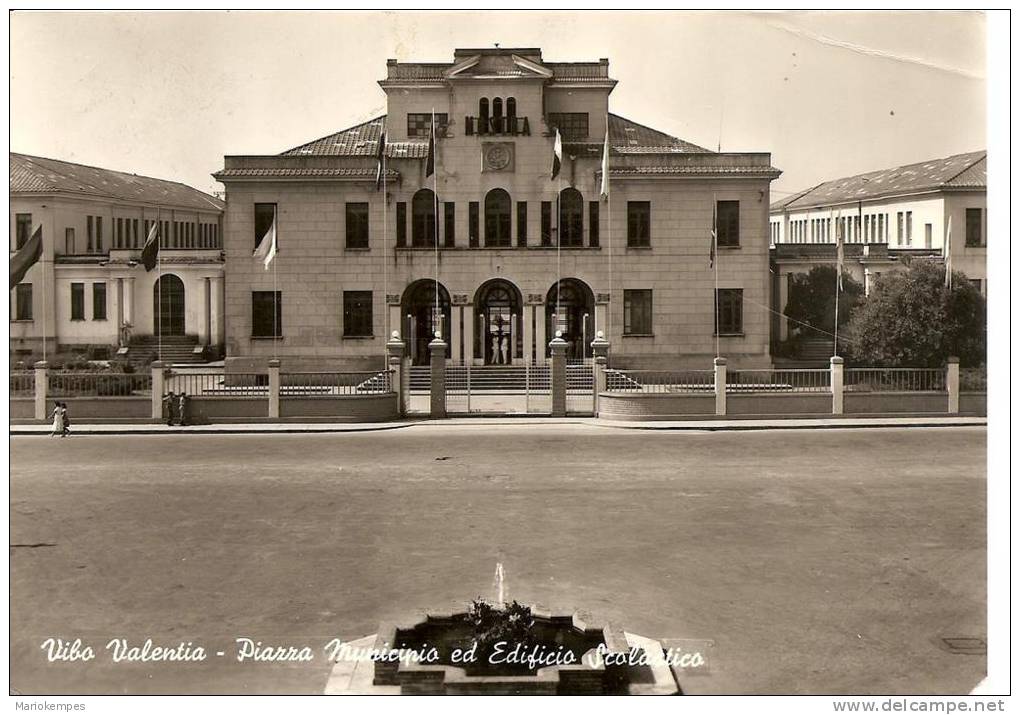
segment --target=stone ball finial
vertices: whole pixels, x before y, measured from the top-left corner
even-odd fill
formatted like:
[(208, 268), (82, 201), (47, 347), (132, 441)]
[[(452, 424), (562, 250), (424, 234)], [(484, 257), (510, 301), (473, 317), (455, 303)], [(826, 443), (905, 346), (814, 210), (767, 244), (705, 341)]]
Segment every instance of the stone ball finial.
[(438, 330), (434, 332), (434, 337), (437, 339), (441, 339), (442, 335), (441, 331)]
[(391, 332), (391, 339), (394, 340), (399, 340), (400, 338), (399, 331), (395, 330)]
[(555, 333), (555, 337), (557, 338), (561, 338), (563, 334), (562, 330), (556, 330)]
[(601, 340), (604, 339), (605, 335), (604, 336), (604, 331), (600, 330), (596, 332), (596, 338)]

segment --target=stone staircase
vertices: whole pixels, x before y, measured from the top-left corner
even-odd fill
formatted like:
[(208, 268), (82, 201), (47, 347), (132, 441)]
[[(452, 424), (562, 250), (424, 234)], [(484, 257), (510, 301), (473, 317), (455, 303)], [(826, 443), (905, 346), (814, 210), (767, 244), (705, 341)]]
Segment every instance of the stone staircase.
[(172, 336), (163, 336), (161, 341), (154, 335), (134, 336), (129, 345), (127, 360), (136, 367), (144, 367), (150, 358), (155, 359), (157, 355), (162, 355), (162, 360), (170, 364), (194, 364), (203, 362), (201, 354), (197, 354), (193, 351), (198, 345), (198, 340), (196, 335)]
[[(550, 390), (551, 370), (548, 364), (531, 366), (527, 368), (523, 365), (504, 366), (498, 365), (490, 365), (484, 366), (472, 365), (470, 369), (470, 387), (472, 392), (523, 392), (526, 388), (535, 391), (546, 391)], [(592, 365), (572, 364), (567, 366), (567, 391), (593, 390)], [(468, 385), (468, 371), (466, 366), (448, 364), (446, 374), (446, 389), (466, 390)], [(424, 393), (430, 390), (430, 366), (412, 366), (410, 373), (410, 388), (412, 392)]]
[(795, 357), (778, 357), (774, 358), (774, 364), (777, 369), (790, 368), (813, 368), (820, 369), (829, 367), (833, 351), (833, 342), (827, 338), (816, 339), (812, 338), (801, 341), (799, 352)]

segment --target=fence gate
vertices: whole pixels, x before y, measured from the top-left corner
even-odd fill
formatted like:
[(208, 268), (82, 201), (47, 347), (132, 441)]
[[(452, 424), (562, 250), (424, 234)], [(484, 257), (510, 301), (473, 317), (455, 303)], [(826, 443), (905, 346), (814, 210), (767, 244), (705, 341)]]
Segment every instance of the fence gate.
[(447, 414), (504, 415), (547, 415), (551, 413), (550, 370), (548, 365), (486, 365), (455, 364), (449, 363), (445, 372)]

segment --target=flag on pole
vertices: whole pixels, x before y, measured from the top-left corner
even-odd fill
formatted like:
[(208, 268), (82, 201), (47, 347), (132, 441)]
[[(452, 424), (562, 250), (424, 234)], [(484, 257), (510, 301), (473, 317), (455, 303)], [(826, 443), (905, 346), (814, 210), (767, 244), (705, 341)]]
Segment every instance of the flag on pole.
[(274, 208), (274, 214), (272, 222), (269, 228), (259, 243), (252, 257), (263, 259), (264, 267), (267, 271), (270, 265), (274, 259), (277, 252), (277, 242), (276, 213)]
[(42, 228), (41, 223), (33, 232), (31, 236), (19, 250), (10, 258), (10, 288), (12, 289), (22, 281), (30, 268), (40, 260), (43, 251), (42, 240)]
[(709, 259), (709, 268), (713, 268), (715, 263), (716, 255), (717, 231), (717, 215), (715, 206), (715, 202), (713, 202), (713, 221), (711, 233), (711, 237)]
[(432, 176), (435, 171), (436, 147), (436, 131), (435, 114), (433, 109), (431, 120), (431, 124), (429, 134), (428, 149), (426, 161), (425, 174), (425, 178)]
[(141, 252), (141, 261), (147, 273), (156, 268), (159, 250), (159, 236), (158, 221), (154, 221), (151, 227), (145, 243)]
[(844, 246), (844, 237), (840, 217), (836, 217), (835, 222), (836, 258), (837, 286), (838, 291), (843, 291), (843, 280)]
[(553, 154), (551, 176), (552, 179), (556, 179), (559, 174), (562, 162), (563, 151), (562, 148), (562, 140), (558, 126), (555, 130), (555, 136), (553, 150)]
[(609, 140), (609, 130), (607, 125), (605, 140), (602, 154), (601, 171), (602, 175), (601, 180), (601, 187), (600, 196), (603, 201), (609, 199), (609, 149), (610, 145)]
[(952, 216), (950, 216), (948, 222), (945, 243), (945, 288), (952, 290), (952, 265), (951, 242), (951, 236)]
[(379, 191), (382, 187), (383, 181), (384, 161), (384, 157), (386, 149), (386, 134), (385, 129), (381, 129), (376, 155), (377, 160), (376, 183), (376, 190)]

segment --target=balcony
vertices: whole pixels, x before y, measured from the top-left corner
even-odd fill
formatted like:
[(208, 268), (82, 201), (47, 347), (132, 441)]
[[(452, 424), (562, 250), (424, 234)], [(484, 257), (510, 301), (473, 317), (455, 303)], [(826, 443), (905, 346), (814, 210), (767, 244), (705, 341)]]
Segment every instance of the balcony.
[(493, 117), (485, 116), (466, 116), (464, 135), (491, 136), (531, 136), (530, 124), (527, 117), (507, 116), (508, 117), (498, 116)]

